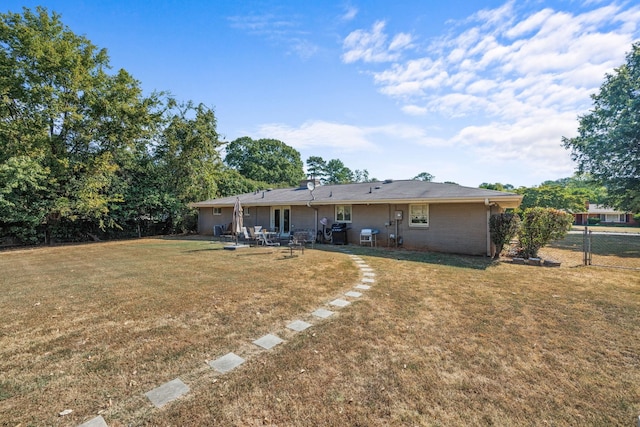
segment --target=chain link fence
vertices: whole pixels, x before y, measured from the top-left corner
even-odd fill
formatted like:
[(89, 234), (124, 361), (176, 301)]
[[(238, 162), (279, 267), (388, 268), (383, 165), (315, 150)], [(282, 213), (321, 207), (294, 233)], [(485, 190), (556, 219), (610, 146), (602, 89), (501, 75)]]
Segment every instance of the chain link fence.
[(554, 242), (541, 251), (542, 256), (560, 261), (564, 264), (571, 266), (578, 265), (611, 267), (635, 269), (640, 270), (640, 233), (622, 232), (603, 232), (586, 227), (581, 231), (572, 231), (562, 240)]

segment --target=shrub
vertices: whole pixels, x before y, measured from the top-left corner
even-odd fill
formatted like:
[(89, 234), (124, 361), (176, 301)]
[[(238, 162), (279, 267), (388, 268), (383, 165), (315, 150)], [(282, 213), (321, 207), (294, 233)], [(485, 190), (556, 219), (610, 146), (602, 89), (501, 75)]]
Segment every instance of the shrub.
[(599, 218), (591, 217), (593, 218), (588, 218), (588, 225), (598, 225), (600, 222), (601, 221), (600, 218)]
[(519, 240), (521, 248), (521, 255), (525, 258), (534, 258), (538, 256), (538, 251), (550, 242), (565, 237), (573, 222), (573, 216), (563, 211), (551, 208), (534, 207), (526, 209), (523, 214), (522, 225), (518, 233)]
[(490, 220), (490, 228), (491, 240), (496, 246), (495, 258), (498, 258), (504, 247), (516, 234), (520, 226), (520, 219), (518, 215), (514, 213), (502, 213), (491, 215)]

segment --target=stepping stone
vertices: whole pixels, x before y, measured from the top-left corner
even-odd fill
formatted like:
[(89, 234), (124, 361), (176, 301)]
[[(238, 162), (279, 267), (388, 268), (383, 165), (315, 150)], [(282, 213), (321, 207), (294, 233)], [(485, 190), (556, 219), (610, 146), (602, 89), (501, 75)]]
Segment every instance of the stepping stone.
[(287, 328), (300, 332), (312, 326), (312, 325), (308, 323), (301, 320), (297, 320), (287, 325)]
[(362, 282), (365, 283), (374, 283), (375, 281), (375, 279), (371, 278), (366, 278), (366, 277), (362, 279)]
[(372, 287), (368, 285), (358, 284), (360, 285), (355, 286), (356, 289), (368, 290)]
[(369, 267), (364, 267), (366, 268), (361, 268), (361, 271), (366, 272), (374, 272), (374, 270), (373, 269)]
[(283, 340), (276, 336), (272, 334), (268, 334), (264, 336), (254, 341), (253, 340), (253, 344), (257, 345), (265, 349), (270, 349), (279, 344), (283, 342)]
[(226, 373), (234, 369), (238, 366), (245, 362), (245, 359), (231, 352), (213, 361), (209, 361), (209, 365), (214, 369), (221, 373)]
[(362, 293), (354, 291), (350, 291), (344, 294), (347, 295), (345, 296), (357, 298), (362, 296)]
[(312, 313), (315, 316), (321, 318), (327, 318), (334, 314), (332, 311), (320, 308), (321, 309), (318, 309)]
[(342, 299), (337, 299), (335, 300), (330, 302), (329, 304), (334, 306), (343, 307), (350, 305), (350, 302)]
[(79, 425), (78, 427), (109, 427), (102, 416), (98, 416), (84, 423)]
[(145, 396), (157, 407), (161, 407), (167, 403), (172, 401), (187, 393), (189, 391), (189, 387), (178, 378), (176, 378), (146, 393)]
[(368, 272), (363, 272), (363, 276), (368, 277), (374, 277), (377, 275), (373, 272), (372, 272), (366, 271)]

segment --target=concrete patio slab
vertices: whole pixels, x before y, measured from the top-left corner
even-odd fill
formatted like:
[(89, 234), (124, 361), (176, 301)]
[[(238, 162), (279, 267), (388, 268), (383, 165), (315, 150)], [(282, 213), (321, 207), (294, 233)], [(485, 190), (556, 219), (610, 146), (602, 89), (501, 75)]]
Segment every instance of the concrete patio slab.
[(367, 290), (371, 289), (371, 286), (362, 284), (360, 284), (354, 287), (357, 289)]
[(109, 427), (102, 416), (98, 416), (81, 424), (77, 427)]
[(349, 297), (357, 298), (362, 296), (362, 293), (354, 291), (350, 291), (345, 293), (345, 295)]
[(287, 325), (287, 328), (300, 332), (312, 326), (310, 323), (305, 322), (301, 320), (297, 320)]
[(276, 336), (272, 334), (268, 334), (252, 342), (254, 344), (261, 347), (265, 349), (270, 349), (279, 344), (283, 342), (283, 340)]
[(312, 314), (313, 315), (320, 318), (327, 318), (334, 314), (334, 312), (332, 311), (320, 308), (320, 309), (315, 310)]
[(337, 299), (335, 300), (330, 302), (329, 304), (335, 306), (341, 307), (345, 307), (351, 304), (350, 302), (342, 299)]
[(231, 352), (219, 358), (208, 363), (212, 368), (221, 373), (226, 373), (234, 369), (246, 361), (245, 359)]
[(189, 391), (189, 387), (178, 378), (176, 378), (146, 393), (145, 396), (157, 407), (161, 407), (185, 394)]

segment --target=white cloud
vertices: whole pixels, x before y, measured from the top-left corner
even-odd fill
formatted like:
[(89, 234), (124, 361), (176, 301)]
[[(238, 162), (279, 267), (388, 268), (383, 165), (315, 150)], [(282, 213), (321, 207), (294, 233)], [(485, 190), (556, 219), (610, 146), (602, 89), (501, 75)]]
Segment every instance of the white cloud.
[(350, 6), (348, 8), (347, 6), (345, 13), (339, 18), (343, 21), (350, 21), (354, 19), (357, 15), (359, 11), (356, 7)]
[(343, 46), (344, 52), (342, 58), (345, 63), (352, 63), (357, 61), (370, 62), (387, 62), (394, 61), (400, 58), (401, 52), (412, 47), (413, 37), (407, 33), (400, 33), (394, 36), (391, 42), (387, 42), (388, 36), (383, 32), (386, 24), (384, 21), (377, 21), (373, 25), (370, 31), (364, 30), (357, 30), (350, 33), (343, 41)]
[(499, 8), (482, 10), (463, 21), (450, 24), (450, 32), (426, 46), (416, 47), (414, 37), (407, 42), (415, 51), (428, 52), (427, 55), (403, 58), (393, 54), (384, 31), (384, 22), (378, 22), (370, 31), (356, 30), (345, 41), (344, 62), (394, 61), (387, 69), (370, 71), (380, 92), (397, 100), (402, 111), (409, 116), (429, 117), (443, 124), (441, 133), (431, 135), (415, 132), (415, 145), (456, 147), (465, 146), (483, 162), (496, 165), (506, 162), (525, 165), (541, 176), (555, 176), (559, 173), (570, 174), (573, 168), (568, 152), (561, 145), (561, 136), (571, 136), (576, 132), (577, 117), (591, 106), (590, 94), (597, 92), (604, 79), (604, 75), (623, 63), (632, 43), (640, 37), (640, 5), (612, 2), (576, 5), (572, 11), (549, 8), (533, 10), (515, 1), (509, 1)]
[(311, 121), (303, 123), (300, 127), (295, 128), (285, 124), (275, 123), (262, 125), (257, 132), (258, 138), (274, 138), (280, 140), (293, 147), (299, 150), (313, 148), (321, 149), (330, 148), (345, 151), (371, 150), (376, 147), (367, 137), (367, 132), (359, 127), (344, 124), (321, 121)]

